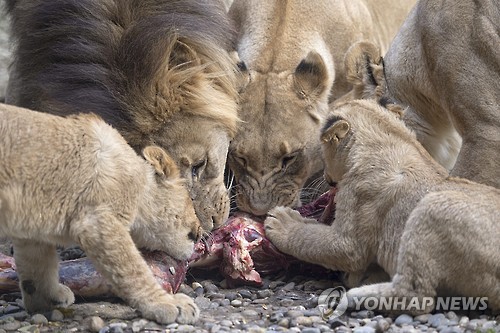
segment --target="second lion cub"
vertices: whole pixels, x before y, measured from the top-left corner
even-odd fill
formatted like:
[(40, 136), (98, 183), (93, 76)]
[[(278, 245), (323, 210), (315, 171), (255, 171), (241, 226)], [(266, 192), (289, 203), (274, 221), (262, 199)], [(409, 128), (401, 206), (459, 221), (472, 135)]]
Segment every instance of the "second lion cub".
[[(365, 297), (399, 297), (410, 302), (412, 297), (435, 297), (443, 290), (459, 296), (488, 297), (489, 308), (500, 309), (500, 190), (463, 179), (449, 177), (447, 171), (434, 161), (396, 114), (369, 100), (351, 102), (338, 106), (326, 123), (321, 135), (326, 166), (325, 177), (330, 183), (337, 182), (336, 217), (331, 226), (310, 222), (289, 208), (279, 207), (271, 210), (265, 222), (266, 234), (279, 249), (302, 260), (322, 265), (332, 269), (360, 275), (373, 263), (382, 267), (392, 278), (391, 282), (368, 285), (350, 290), (347, 295), (351, 301)], [(432, 311), (433, 303), (414, 310), (415, 313)], [(407, 303), (403, 308), (393, 310), (408, 310)]]
[(173, 161), (162, 149), (150, 145), (143, 150), (144, 158), (139, 157), (118, 132), (98, 117), (90, 115), (65, 118), (11, 106), (0, 104), (0, 235), (11, 238), (25, 308), (31, 312), (46, 311), (55, 306), (68, 306), (75, 300), (72, 291), (58, 282), (58, 259), (55, 245), (73, 243), (79, 245), (113, 287), (114, 292), (142, 312), (144, 317), (163, 323), (193, 323), (200, 312), (191, 298), (183, 294), (169, 295), (157, 282), (136, 246), (163, 251), (180, 260), (186, 260), (191, 254), (201, 228), (190, 198)]

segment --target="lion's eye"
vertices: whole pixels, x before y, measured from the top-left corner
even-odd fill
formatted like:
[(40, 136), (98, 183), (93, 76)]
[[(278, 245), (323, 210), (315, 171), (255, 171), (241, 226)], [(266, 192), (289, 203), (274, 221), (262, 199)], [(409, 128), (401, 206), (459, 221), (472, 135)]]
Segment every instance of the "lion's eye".
[(282, 163), (282, 171), (285, 171), (288, 166), (294, 162), (297, 156), (297, 154), (295, 153), (284, 157), (283, 156)]
[(244, 157), (238, 156), (234, 156), (233, 154), (233, 159), (238, 163), (245, 168), (247, 167), (247, 161)]
[(193, 179), (194, 178), (199, 178), (200, 174), (201, 174), (202, 170), (206, 164), (206, 160), (203, 160), (193, 165), (191, 169)]

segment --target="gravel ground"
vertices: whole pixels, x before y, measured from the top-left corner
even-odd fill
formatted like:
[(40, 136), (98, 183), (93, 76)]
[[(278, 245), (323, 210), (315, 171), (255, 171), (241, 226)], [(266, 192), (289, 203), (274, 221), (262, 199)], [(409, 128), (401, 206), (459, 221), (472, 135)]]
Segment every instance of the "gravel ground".
[(92, 300), (79, 300), (68, 309), (55, 310), (50, 313), (29, 315), (23, 310), (19, 292), (0, 296), (0, 332), (97, 332), (101, 333), (142, 332), (297, 332), (314, 333), (318, 332), (359, 333), (399, 332), (403, 333), (426, 332), (454, 333), (465, 332), (477, 333), (481, 332), (492, 333), (500, 332), (500, 318), (477, 313), (457, 313), (451, 312), (413, 317), (406, 315), (388, 317), (376, 314), (371, 311), (349, 312), (339, 318), (322, 319), (318, 306), (318, 297), (323, 290), (338, 285), (334, 278), (318, 280), (313, 277), (287, 273), (280, 276), (272, 276), (264, 277), (264, 286), (257, 288), (249, 287), (227, 288), (225, 281), (217, 274), (191, 274), (182, 286), (180, 291), (193, 297), (201, 310), (200, 320), (194, 325), (162, 325), (140, 318), (137, 313), (118, 299)]

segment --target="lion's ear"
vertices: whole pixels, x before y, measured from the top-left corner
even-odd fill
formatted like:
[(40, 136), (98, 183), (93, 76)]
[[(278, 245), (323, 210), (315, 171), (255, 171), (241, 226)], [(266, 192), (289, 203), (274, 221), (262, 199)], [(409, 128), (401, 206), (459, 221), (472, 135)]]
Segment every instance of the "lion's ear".
[(295, 70), (295, 81), (296, 87), (299, 91), (299, 95), (306, 96), (319, 96), (326, 92), (328, 88), (328, 73), (326, 65), (322, 58), (318, 53), (311, 51), (298, 65)]
[(321, 141), (325, 143), (332, 142), (337, 143), (345, 137), (349, 133), (350, 127), (349, 123), (345, 120), (336, 116), (335, 118), (330, 118), (327, 122), (323, 131), (321, 135)]
[(144, 148), (143, 153), (144, 158), (154, 167), (156, 173), (161, 176), (165, 176), (167, 178), (175, 178), (179, 177), (179, 171), (177, 166), (172, 158), (161, 148), (157, 146), (148, 146)]
[(383, 59), (381, 56), (380, 49), (372, 43), (367, 41), (363, 41), (353, 44), (347, 51), (344, 59), (344, 63), (346, 71), (346, 80), (353, 85), (354, 98), (380, 98), (384, 92), (385, 88), (385, 81), (383, 65)]

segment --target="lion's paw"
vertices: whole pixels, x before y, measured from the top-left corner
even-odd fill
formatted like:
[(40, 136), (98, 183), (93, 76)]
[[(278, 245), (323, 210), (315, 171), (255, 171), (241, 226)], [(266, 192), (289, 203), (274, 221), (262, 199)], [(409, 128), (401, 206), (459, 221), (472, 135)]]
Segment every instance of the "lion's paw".
[(144, 318), (150, 319), (162, 324), (169, 324), (175, 322), (183, 324), (192, 324), (197, 321), (199, 314), (199, 310), (192, 298), (183, 294), (168, 295), (170, 296), (164, 300), (156, 302), (150, 302), (139, 308)]
[(179, 312), (176, 322), (183, 324), (191, 324), (197, 321), (200, 312), (197, 306), (192, 298), (184, 294), (175, 294), (174, 297)]
[(293, 211), (287, 207), (276, 207), (271, 210), (268, 214), (268, 216), (264, 222), (265, 229), (266, 235), (271, 241), (279, 249), (286, 252), (286, 247), (289, 243), (289, 239), (288, 235), (290, 231), (291, 224), (296, 223), (292, 216), (290, 219), (290, 211), (293, 215)]
[(74, 303), (75, 299), (74, 295), (70, 288), (64, 285), (59, 283), (53, 287), (45, 288), (35, 284), (32, 280), (24, 280), (21, 285), (23, 290), (23, 300), (26, 310), (31, 313), (47, 311), (57, 307), (67, 307)]

